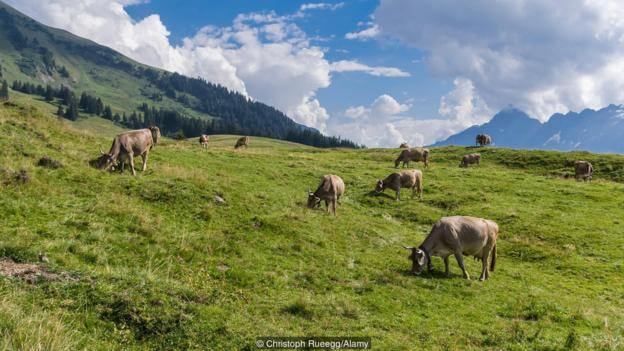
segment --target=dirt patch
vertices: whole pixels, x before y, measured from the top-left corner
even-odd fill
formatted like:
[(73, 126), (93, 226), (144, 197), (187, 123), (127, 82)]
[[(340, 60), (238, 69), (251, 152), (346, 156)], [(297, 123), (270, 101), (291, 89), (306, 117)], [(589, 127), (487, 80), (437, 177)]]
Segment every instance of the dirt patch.
[(9, 258), (0, 258), (0, 276), (19, 278), (30, 284), (36, 284), (43, 281), (75, 281), (78, 279), (65, 272), (50, 272), (43, 264), (25, 263), (18, 263)]

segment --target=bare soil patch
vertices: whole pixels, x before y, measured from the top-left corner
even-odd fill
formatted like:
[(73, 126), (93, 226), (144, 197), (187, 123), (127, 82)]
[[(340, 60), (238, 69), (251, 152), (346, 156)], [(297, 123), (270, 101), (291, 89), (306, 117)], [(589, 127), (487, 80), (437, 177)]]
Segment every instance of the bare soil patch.
[(9, 258), (0, 258), (0, 276), (18, 278), (23, 280), (30, 284), (36, 284), (45, 281), (75, 281), (78, 279), (65, 272), (50, 272), (43, 264), (27, 263), (18, 263)]

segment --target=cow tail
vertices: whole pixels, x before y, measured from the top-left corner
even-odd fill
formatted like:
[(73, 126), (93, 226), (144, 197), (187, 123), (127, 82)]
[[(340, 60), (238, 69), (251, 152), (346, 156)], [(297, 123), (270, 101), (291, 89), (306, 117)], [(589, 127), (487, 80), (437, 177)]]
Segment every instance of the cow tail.
[(496, 260), (497, 252), (496, 243), (495, 243), (492, 249), (492, 255), (490, 267), (490, 271), (494, 271), (495, 269), (496, 264)]

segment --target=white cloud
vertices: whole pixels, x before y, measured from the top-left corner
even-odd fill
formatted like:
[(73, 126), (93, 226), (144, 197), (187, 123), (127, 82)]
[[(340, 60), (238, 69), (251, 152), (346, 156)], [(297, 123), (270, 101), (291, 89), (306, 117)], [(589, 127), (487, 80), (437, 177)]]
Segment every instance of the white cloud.
[(445, 96), (441, 97), (439, 111), (440, 115), (447, 118), (451, 121), (465, 128), (476, 124), (480, 124), (485, 122), (491, 118), (493, 112), (482, 99), (478, 96), (473, 84), (470, 80), (463, 78), (458, 78), (454, 80), (455, 88)]
[(365, 29), (357, 32), (350, 32), (345, 35), (345, 38), (351, 40), (359, 40), (363, 41), (368, 40), (374, 38), (378, 36), (380, 32), (379, 26), (376, 24), (374, 24), (368, 28)]
[[(330, 121), (329, 130), (334, 133), (361, 143), (374, 147), (398, 146), (398, 144), (406, 140), (399, 126), (403, 118), (398, 116), (410, 109), (412, 105), (400, 103), (390, 95), (384, 94), (375, 99), (369, 107), (361, 106), (350, 107), (343, 113), (347, 120), (340, 120), (334, 119)], [(409, 136), (409, 139), (415, 144), (422, 144), (422, 138)]]
[(485, 121), (490, 116), (487, 108), (474, 93), (474, 89), (468, 81), (460, 79), (455, 81), (455, 89), (450, 93), (442, 98), (443, 111), (444, 119), (420, 119), (406, 114), (411, 108), (410, 99), (405, 103), (400, 103), (390, 95), (384, 94), (375, 99), (369, 107), (361, 106), (349, 107), (344, 113), (345, 119), (331, 119), (328, 124), (328, 130), (332, 133), (364, 144), (370, 147), (396, 147), (404, 141), (413, 146), (429, 145), (452, 134), (457, 133), (474, 124)]
[(477, 0), (468, 2), (461, 0), (382, 0), (374, 15), (374, 21), (382, 35), (396, 38), (409, 45), (425, 50), (428, 54), (426, 62), (432, 73), (443, 77), (460, 78), (472, 85), (481, 102), (473, 101), (471, 107), (464, 102), (449, 108), (450, 99), (462, 100), (461, 96), (447, 96), (440, 106), (440, 112), (466, 115), (470, 109), (480, 109), (479, 105), (497, 109), (512, 104), (543, 120), (555, 112), (602, 107), (610, 103), (624, 103), (624, 50), (624, 2), (617, 0), (572, 0), (568, 1), (538, 0), (499, 1)]
[(383, 117), (387, 117), (394, 116), (409, 110), (411, 106), (407, 104), (402, 104), (398, 102), (392, 97), (386, 94), (383, 94), (376, 99), (371, 106), (371, 112), (372, 116)]
[(390, 67), (370, 67), (360, 63), (345, 69), (345, 63), (331, 64), (324, 56), (326, 49), (312, 44), (317, 39), (308, 37), (294, 21), (302, 16), (303, 11), (316, 10), (337, 10), (345, 4), (314, 3), (302, 5), (299, 12), (291, 15), (281, 16), (271, 12), (240, 14), (233, 21), (232, 26), (220, 27), (206, 26), (192, 37), (184, 38), (182, 45), (173, 45), (169, 40), (170, 33), (158, 15), (152, 15), (135, 22), (125, 10), (124, 6), (146, 2), (141, 0), (8, 0), (9, 4), (30, 16), (48, 25), (65, 29), (73, 33), (110, 47), (140, 62), (193, 77), (199, 76), (276, 107), (298, 122), (325, 131), (328, 114), (316, 97), (316, 91), (331, 85), (331, 72), (361, 71), (375, 76), (401, 77), (410, 75), (400, 70)]
[(300, 7), (299, 11), (304, 12), (302, 11), (315, 10), (336, 10), (341, 8), (344, 7), (345, 3), (344, 2), (340, 2), (340, 3), (333, 4), (329, 3), (312, 3), (302, 4)]
[(363, 106), (359, 106), (355, 107), (348, 107), (344, 114), (348, 117), (353, 119), (368, 118), (370, 115), (371, 110), (370, 109)]
[(374, 76), (393, 77), (409, 77), (410, 74), (397, 68), (380, 66), (374, 67), (366, 65), (354, 60), (340, 60), (342, 61), (332, 62), (330, 68), (332, 72), (363, 72)]

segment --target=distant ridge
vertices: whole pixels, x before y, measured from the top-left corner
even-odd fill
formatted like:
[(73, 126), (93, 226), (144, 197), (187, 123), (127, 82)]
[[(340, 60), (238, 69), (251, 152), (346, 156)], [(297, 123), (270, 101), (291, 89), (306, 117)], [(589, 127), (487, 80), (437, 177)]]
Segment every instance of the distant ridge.
[(533, 118), (522, 111), (514, 108), (505, 109), (496, 114), (489, 122), (478, 126), (473, 126), (442, 141), (436, 143), (431, 146), (460, 145), (470, 146), (475, 144), (475, 136), (480, 133), (491, 134), (494, 146), (527, 149), (540, 149), (566, 151), (581, 150), (604, 153), (624, 153), (624, 106), (613, 104), (599, 110), (586, 109), (580, 112), (559, 113), (552, 115), (544, 124)]

